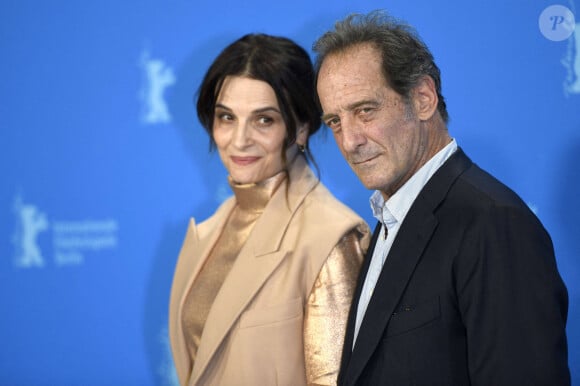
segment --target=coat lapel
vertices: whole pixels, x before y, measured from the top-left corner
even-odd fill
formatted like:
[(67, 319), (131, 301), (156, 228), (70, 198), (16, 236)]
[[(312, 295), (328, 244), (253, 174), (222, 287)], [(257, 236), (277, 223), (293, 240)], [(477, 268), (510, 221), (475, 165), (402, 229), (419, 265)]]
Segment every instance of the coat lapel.
[(176, 366), (179, 373), (179, 378), (183, 381), (189, 378), (189, 373), (181, 373), (181, 370), (189, 368), (191, 364), (186, 359), (188, 355), (183, 334), (183, 305), (192, 283), (199, 273), (216, 240), (224, 226), (228, 216), (234, 205), (234, 200), (227, 200), (220, 208), (218, 212), (200, 226), (197, 226), (194, 219), (191, 219), (189, 224), (188, 229), (178, 261), (178, 266), (176, 267), (171, 294), (170, 308), (176, 310), (169, 313), (174, 316), (172, 324), (174, 327), (172, 335), (175, 339), (172, 343), (174, 351), (179, 353), (176, 357), (176, 361), (184, 362)]
[(194, 366), (192, 377), (194, 385), (210, 363), (212, 358), (229, 331), (269, 277), (286, 255), (288, 251), (280, 250), (281, 242), (292, 217), (309, 191), (313, 189), (317, 182), (302, 157), (298, 157), (290, 172), (291, 185), (286, 189), (287, 180), (280, 185), (255, 225), (218, 294), (209, 313), (206, 323), (210, 328), (204, 330), (203, 340), (199, 348)]
[(191, 220), (189, 226), (190, 228), (187, 236), (189, 240), (184, 241), (184, 246), (188, 248), (181, 251), (181, 255), (194, 257), (190, 259), (178, 259), (184, 261), (184, 266), (180, 268), (180, 272), (185, 272), (189, 275), (188, 280), (183, 281), (184, 287), (178, 290), (181, 295), (179, 310), (178, 321), (182, 320), (183, 303), (191, 285), (199, 273), (220, 233), (224, 226), (229, 215), (235, 204), (234, 200), (227, 200), (220, 209), (219, 215), (210, 220), (201, 227), (197, 226), (194, 219)]
[[(445, 197), (456, 178), (472, 163), (459, 148), (454, 155), (437, 171), (422, 190), (410, 209), (395, 239), (377, 282), (367, 309), (352, 353), (344, 371), (343, 380), (345, 385), (354, 385), (377, 347), (415, 269), (437, 225), (437, 220), (434, 214), (435, 209)], [(375, 243), (366, 258), (370, 262)], [(351, 322), (353, 327), (356, 314), (356, 308)], [(362, 287), (362, 279), (358, 286)], [(349, 328), (351, 336), (353, 329)], [(356, 293), (360, 294), (360, 287)], [(345, 347), (346, 351), (351, 347)], [(352, 346), (352, 336), (350, 341)]]

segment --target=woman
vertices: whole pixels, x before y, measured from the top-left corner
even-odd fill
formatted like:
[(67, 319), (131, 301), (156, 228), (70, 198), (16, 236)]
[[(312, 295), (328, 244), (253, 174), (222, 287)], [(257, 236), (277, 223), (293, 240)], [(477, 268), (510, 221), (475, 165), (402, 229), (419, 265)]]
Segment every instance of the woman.
[(320, 128), (320, 112), (314, 100), (312, 64), (307, 53), (292, 41), (284, 38), (259, 34), (245, 36), (225, 48), (210, 67), (201, 85), (197, 105), (198, 116), (227, 170), (234, 196), (223, 203), (213, 216), (198, 225), (191, 221), (176, 267), (170, 300), (170, 337), (175, 364), (181, 385), (274, 385), (335, 384), (338, 370), (345, 326), (353, 289), (368, 240), (368, 227), (361, 218), (334, 198), (313, 174), (307, 163), (309, 137)]

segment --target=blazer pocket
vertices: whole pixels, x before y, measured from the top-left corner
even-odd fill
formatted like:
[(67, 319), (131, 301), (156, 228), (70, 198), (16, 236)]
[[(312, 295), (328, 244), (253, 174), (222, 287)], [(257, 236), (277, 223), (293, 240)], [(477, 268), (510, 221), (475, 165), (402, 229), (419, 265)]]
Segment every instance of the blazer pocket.
[(284, 303), (247, 310), (241, 315), (240, 322), (240, 328), (247, 328), (276, 323), (302, 316), (303, 308), (301, 298), (296, 298)]
[(398, 308), (392, 315), (387, 327), (386, 336), (387, 338), (414, 330), (426, 325), (440, 317), (440, 307), (439, 296), (420, 303), (411, 305), (404, 305)]

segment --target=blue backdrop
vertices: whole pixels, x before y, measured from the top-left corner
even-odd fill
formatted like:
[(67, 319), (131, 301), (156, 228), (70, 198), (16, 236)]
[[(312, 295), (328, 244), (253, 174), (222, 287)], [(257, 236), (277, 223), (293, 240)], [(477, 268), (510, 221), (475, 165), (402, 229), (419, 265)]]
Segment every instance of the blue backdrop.
[[(208, 141), (195, 116), (192, 98), (209, 63), (226, 44), (251, 31), (290, 36), (309, 50), (314, 39), (348, 13), (383, 8), (415, 25), (433, 52), (442, 70), (443, 86), (451, 117), (450, 132), (473, 159), (516, 190), (537, 214), (553, 237), (559, 267), (570, 294), (568, 332), (572, 378), (580, 385), (580, 225), (580, 25), (572, 20), (580, 0), (561, 1), (570, 14), (548, 15), (541, 13), (555, 2), (539, 0), (489, 2), (341, 0), (246, 1), (156, 0), (126, 1), (57, 1), (5, 0), (0, 1), (0, 143), (0, 385), (175, 385), (175, 379), (167, 338), (167, 306), (172, 273), (189, 216), (204, 220), (229, 193), (225, 172), (216, 154), (208, 154)], [(319, 133), (312, 144), (325, 184), (340, 198), (373, 224), (366, 192), (341, 157), (330, 134)], [(568, 22), (569, 37), (556, 36)]]

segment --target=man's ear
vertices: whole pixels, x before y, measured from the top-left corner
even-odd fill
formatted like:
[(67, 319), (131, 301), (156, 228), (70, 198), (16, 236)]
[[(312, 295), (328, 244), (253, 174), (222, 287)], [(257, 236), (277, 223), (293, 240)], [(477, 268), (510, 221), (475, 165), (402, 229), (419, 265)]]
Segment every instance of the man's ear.
[(413, 100), (413, 104), (416, 116), (422, 121), (428, 120), (434, 115), (437, 110), (438, 102), (438, 98), (437, 93), (433, 79), (429, 76), (425, 75), (419, 81), (412, 91)]
[(299, 145), (306, 145), (308, 141), (308, 136), (309, 132), (308, 128), (308, 124), (300, 124), (298, 127), (296, 135), (296, 143)]

